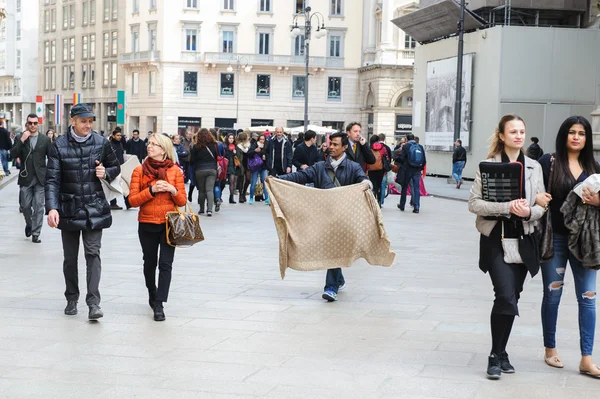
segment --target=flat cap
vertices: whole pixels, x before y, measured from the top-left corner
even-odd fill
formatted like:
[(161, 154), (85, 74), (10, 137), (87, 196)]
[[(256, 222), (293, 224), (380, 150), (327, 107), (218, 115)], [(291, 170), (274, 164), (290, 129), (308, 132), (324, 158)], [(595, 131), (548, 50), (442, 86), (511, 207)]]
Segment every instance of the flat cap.
[(71, 117), (79, 117), (84, 118), (95, 117), (92, 106), (91, 106), (87, 104), (80, 103), (72, 107), (70, 113)]

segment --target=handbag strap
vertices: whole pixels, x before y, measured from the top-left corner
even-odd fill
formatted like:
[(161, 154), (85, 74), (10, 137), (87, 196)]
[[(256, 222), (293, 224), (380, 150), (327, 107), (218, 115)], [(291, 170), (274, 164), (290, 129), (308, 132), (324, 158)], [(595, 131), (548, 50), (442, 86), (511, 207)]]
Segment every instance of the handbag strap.
[(548, 188), (547, 192), (551, 194), (552, 188), (552, 183), (554, 171), (554, 162), (555, 160), (554, 155), (551, 155), (550, 162), (550, 169), (548, 181)]

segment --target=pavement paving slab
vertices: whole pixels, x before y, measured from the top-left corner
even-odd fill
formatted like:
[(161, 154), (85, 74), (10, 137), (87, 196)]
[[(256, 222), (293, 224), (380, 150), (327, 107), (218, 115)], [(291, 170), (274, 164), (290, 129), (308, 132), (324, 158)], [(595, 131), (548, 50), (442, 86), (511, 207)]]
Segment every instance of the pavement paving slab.
[[(340, 293), (338, 302), (328, 303), (321, 299), (325, 272), (304, 273), (290, 270), (282, 281), (279, 274), (277, 238), (269, 208), (262, 203), (226, 205), (211, 218), (200, 219), (207, 240), (189, 249), (176, 249), (170, 297), (165, 306), (166, 322), (153, 322), (142, 272), (142, 255), (137, 235), (137, 210), (113, 212), (114, 226), (103, 233), (101, 295), (105, 317), (98, 322), (88, 322), (85, 302), (80, 300), (78, 316), (64, 316), (62, 248), (59, 232), (44, 226), (39, 246), (24, 237), (24, 221), (18, 210), (16, 180), (4, 180), (0, 194), (0, 398), (81, 398), (102, 399), (125, 398), (242, 398), (471, 399), (573, 397), (600, 397), (600, 382), (578, 374), (579, 342), (577, 307), (571, 273), (567, 273), (558, 326), (558, 342), (565, 369), (552, 369), (544, 364), (539, 310), (542, 297), (541, 275), (527, 280), (520, 304), (521, 317), (516, 320), (508, 350), (517, 373), (493, 382), (484, 378), (490, 344), (489, 315), (494, 295), (489, 278), (478, 270), (479, 237), (466, 204), (471, 183), (467, 182), (458, 190), (442, 178), (426, 177), (425, 184), (432, 196), (423, 198), (420, 215), (397, 210), (398, 196), (389, 196), (382, 210), (387, 231), (398, 258), (391, 268), (369, 266), (362, 260), (344, 271), (348, 287)], [(85, 268), (81, 252), (79, 274), (84, 285)]]

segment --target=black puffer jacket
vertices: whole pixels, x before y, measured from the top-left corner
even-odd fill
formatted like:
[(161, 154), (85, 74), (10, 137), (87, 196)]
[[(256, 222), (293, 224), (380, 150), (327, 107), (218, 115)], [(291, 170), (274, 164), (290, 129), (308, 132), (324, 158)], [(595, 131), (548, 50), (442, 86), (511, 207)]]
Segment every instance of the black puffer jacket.
[(58, 229), (71, 231), (82, 230), (98, 230), (110, 227), (112, 223), (110, 207), (105, 197), (100, 180), (96, 176), (96, 161), (100, 161), (106, 169), (106, 181), (112, 181), (120, 174), (120, 166), (111, 145), (108, 140), (93, 131), (90, 138), (83, 143), (79, 143), (68, 133), (58, 138), (49, 151), (45, 187), (46, 211), (58, 210), (60, 218)]

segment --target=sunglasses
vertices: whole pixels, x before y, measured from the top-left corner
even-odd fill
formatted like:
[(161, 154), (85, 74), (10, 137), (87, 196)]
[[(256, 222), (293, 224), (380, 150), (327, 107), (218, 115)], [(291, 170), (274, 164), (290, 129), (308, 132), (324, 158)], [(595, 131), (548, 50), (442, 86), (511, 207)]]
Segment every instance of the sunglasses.
[(29, 122), (29, 121), (25, 123), (28, 125), (32, 125), (36, 126), (40, 123), (38, 122)]

